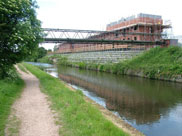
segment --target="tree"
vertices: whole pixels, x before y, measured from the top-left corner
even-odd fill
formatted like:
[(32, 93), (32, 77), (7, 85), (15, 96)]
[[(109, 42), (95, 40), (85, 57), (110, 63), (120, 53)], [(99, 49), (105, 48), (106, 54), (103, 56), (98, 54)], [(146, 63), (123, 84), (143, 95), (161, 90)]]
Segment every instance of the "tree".
[(39, 47), (38, 50), (38, 55), (37, 59), (41, 58), (45, 56), (46, 56), (47, 52), (47, 50), (43, 47)]
[(0, 0), (0, 76), (4, 77), (7, 73), (10, 68), (15, 64), (21, 61), (31, 54), (38, 48), (38, 44), (41, 42), (43, 34), (41, 30), (41, 25), (40, 21), (36, 18), (36, 13), (35, 9), (37, 8), (36, 1), (30, 0)]
[(36, 48), (38, 49), (30, 56), (25, 59), (26, 61), (30, 61), (37, 62), (37, 60), (45, 56), (46, 56), (47, 52), (47, 50), (43, 47), (38, 47), (40, 48)]
[(48, 49), (47, 52), (52, 52), (52, 50), (50, 49)]

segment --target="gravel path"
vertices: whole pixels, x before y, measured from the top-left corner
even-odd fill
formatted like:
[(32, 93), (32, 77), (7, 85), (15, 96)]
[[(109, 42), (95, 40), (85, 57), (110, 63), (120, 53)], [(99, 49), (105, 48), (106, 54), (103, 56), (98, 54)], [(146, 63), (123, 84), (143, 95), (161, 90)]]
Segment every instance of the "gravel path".
[(18, 118), (19, 120), (20, 118), (21, 123), (18, 136), (58, 136), (58, 126), (55, 125), (55, 122), (54, 117), (50, 109), (47, 99), (46, 100), (46, 95), (41, 92), (40, 89), (39, 85), (39, 81), (35, 76), (30, 73), (28, 73), (28, 74), (21, 71), (17, 68), (18, 72), (20, 73), (23, 80), (25, 81), (26, 85), (26, 86), (22, 94), (20, 99), (17, 100), (13, 106), (13, 109), (15, 109), (16, 113), (15, 113)]

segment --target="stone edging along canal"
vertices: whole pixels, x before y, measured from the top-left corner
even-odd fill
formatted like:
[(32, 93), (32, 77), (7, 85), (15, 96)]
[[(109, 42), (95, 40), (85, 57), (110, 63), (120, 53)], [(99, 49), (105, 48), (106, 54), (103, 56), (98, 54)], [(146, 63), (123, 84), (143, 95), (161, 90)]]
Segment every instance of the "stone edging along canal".
[[(107, 109), (102, 106), (98, 104), (94, 101), (92, 100), (88, 97), (84, 95), (84, 97), (85, 101), (90, 103), (100, 110), (101, 112), (104, 116), (106, 118), (110, 121), (115, 125), (120, 128), (127, 133), (132, 136), (145, 136), (144, 134), (133, 127), (123, 120)], [(73, 87), (66, 83), (67, 82), (62, 81), (65, 85), (67, 87), (71, 90), (74, 91), (76, 91)]]
[[(119, 51), (97, 52), (85, 52), (81, 53), (61, 54), (47, 57), (47, 61), (48, 60), (55, 64), (68, 66), (82, 68), (80, 69), (85, 69), (110, 73), (121, 75), (127, 75), (147, 78), (151, 79), (162, 80), (167, 81), (178, 82), (182, 83), (182, 70), (181, 72), (182, 65), (181, 61), (182, 55), (182, 48), (180, 47), (171, 46), (167, 48), (158, 48), (160, 47), (153, 48), (147, 51)], [(103, 59), (104, 57), (105, 61), (100, 61), (100, 59)], [(113, 59), (117, 59), (115, 61), (111, 60)], [(86, 58), (88, 59), (83, 59)]]

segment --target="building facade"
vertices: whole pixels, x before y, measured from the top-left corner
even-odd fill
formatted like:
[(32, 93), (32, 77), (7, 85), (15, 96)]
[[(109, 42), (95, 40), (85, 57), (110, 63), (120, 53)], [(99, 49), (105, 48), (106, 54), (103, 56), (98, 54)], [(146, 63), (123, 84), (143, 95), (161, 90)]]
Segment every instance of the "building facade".
[(134, 41), (133, 44), (82, 44), (74, 44), (68, 43), (66, 42), (59, 45), (59, 49), (56, 53), (64, 53), (79, 52), (92, 51), (113, 50), (117, 50), (138, 49), (143, 49), (150, 48), (154, 46), (157, 46), (157, 44), (150, 45), (140, 44), (142, 45), (135, 44), (135, 41), (146, 42), (151, 42), (155, 43), (160, 42), (164, 42), (164, 44), (159, 46), (167, 46), (169, 43), (169, 41), (164, 39), (164, 35), (163, 33), (164, 29), (167, 29), (172, 27), (169, 25), (164, 25), (163, 21), (162, 16), (157, 15), (145, 14), (141, 13), (135, 16), (131, 16), (126, 18), (122, 18), (119, 20), (111, 23), (106, 26), (106, 31), (103, 33), (88, 38), (93, 39), (97, 39), (112, 40), (133, 41)]

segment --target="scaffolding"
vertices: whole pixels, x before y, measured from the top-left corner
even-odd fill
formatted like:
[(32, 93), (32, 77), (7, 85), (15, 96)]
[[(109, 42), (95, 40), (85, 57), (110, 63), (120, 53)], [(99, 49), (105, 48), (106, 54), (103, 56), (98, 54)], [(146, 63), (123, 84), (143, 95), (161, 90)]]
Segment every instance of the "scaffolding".
[(65, 29), (43, 29), (48, 33), (46, 34), (53, 37), (47, 37), (45, 38), (45, 42), (49, 42), (60, 43), (58, 53), (76, 52), (100, 51), (123, 50), (143, 50), (156, 46), (161, 45), (165, 45), (165, 41), (163, 39), (168, 36), (167, 35), (163, 30), (167, 28), (171, 28), (171, 24), (169, 23), (163, 23), (162, 17), (157, 15), (143, 14), (141, 13), (136, 16), (131, 16), (126, 18), (122, 18), (118, 21), (116, 21), (107, 25), (106, 31), (83, 30)]

